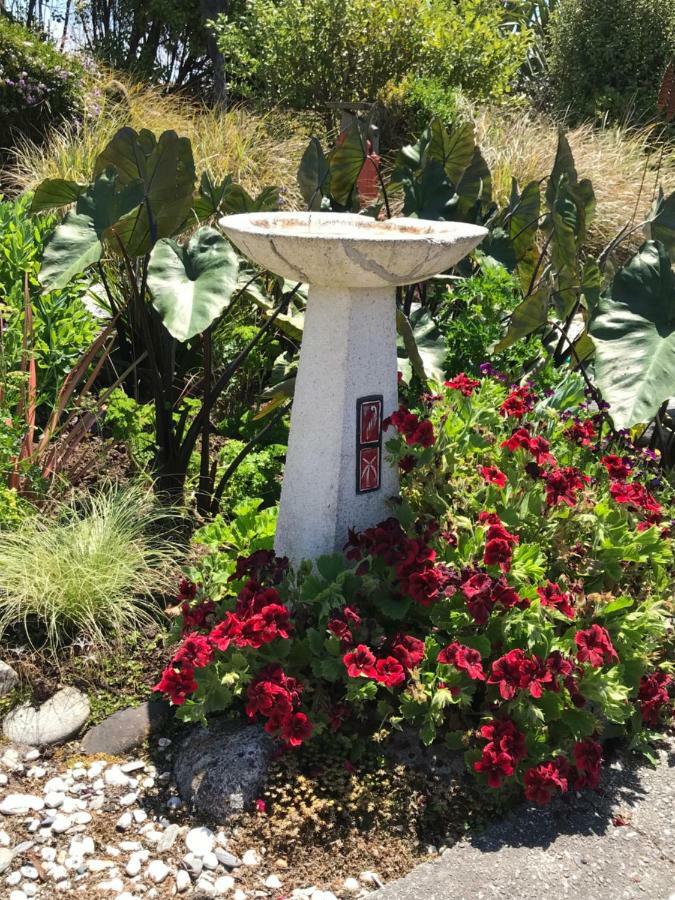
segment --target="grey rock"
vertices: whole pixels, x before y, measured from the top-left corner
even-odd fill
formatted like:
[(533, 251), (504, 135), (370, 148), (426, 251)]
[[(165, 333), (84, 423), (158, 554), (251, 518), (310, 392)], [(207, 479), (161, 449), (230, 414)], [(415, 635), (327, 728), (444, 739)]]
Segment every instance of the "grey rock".
[(218, 847), (214, 850), (217, 860), (224, 866), (231, 869), (240, 867), (242, 865), (242, 861), (238, 857), (226, 850)]
[(177, 787), (182, 797), (197, 812), (211, 822), (224, 822), (234, 813), (242, 811), (259, 795), (265, 780), (274, 743), (260, 726), (243, 724), (217, 719), (206, 728), (199, 727), (191, 731), (183, 741), (176, 757), (174, 771)]
[(19, 682), (19, 677), (15, 670), (5, 662), (0, 661), (0, 697), (4, 697), (13, 691), (17, 686)]
[(31, 745), (54, 744), (62, 742), (75, 735), (85, 723), (90, 713), (88, 697), (75, 688), (66, 686), (47, 701), (37, 708), (25, 703), (15, 708), (4, 718), (3, 733), (6, 738), (14, 743)]
[(168, 722), (171, 712), (169, 704), (159, 700), (150, 700), (136, 707), (132, 707), (118, 711), (87, 732), (82, 741), (82, 750), (89, 755), (104, 753), (115, 755), (121, 755), (137, 747), (152, 734), (160, 731)]

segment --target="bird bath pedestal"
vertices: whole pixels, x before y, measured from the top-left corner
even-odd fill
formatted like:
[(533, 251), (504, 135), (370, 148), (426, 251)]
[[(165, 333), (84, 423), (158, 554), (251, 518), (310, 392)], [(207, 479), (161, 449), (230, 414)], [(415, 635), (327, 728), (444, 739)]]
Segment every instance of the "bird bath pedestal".
[(398, 472), (383, 456), (382, 421), (398, 408), (395, 287), (423, 280), (452, 266), (473, 249), (488, 232), (483, 228), (469, 224), (401, 218), (380, 222), (357, 214), (311, 213), (257, 213), (224, 217), (220, 223), (227, 237), (252, 261), (288, 279), (308, 283), (310, 287), (291, 418), (290, 434), (275, 542), (276, 554), (288, 557), (292, 565), (343, 549), (351, 527), (360, 530), (378, 523), (390, 514), (386, 502), (398, 494)]

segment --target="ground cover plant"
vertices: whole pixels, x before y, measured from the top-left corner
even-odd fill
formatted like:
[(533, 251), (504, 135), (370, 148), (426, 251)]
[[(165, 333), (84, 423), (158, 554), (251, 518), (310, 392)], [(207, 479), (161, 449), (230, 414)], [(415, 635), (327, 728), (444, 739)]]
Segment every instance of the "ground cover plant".
[(174, 634), (179, 644), (157, 687), (175, 703), (180, 718), (190, 722), (231, 707), (259, 722), (288, 749), (343, 733), (354, 737), (354, 759), (361, 752), (358, 737), (412, 725), (424, 743), (439, 741), (464, 750), (468, 769), (492, 791), (519, 792), (541, 805), (567, 789), (598, 786), (605, 739), (621, 736), (648, 752), (650, 737), (670, 716), (671, 669), (666, 653), (666, 619), (672, 591), (672, 490), (660, 476), (652, 453), (634, 450), (607, 429), (604, 413), (583, 395), (583, 383), (574, 375), (550, 397), (539, 397), (531, 385), (508, 386), (497, 373), (476, 379), (460, 374), (423, 400), (416, 413), (403, 407), (390, 419), (387, 446), (404, 472), (403, 501), (389, 520), (350, 538), (345, 551), (289, 573), (286, 561), (275, 558), (262, 531), (243, 557), (238, 554), (257, 529), (254, 513), (247, 511), (232, 543), (222, 531), (209, 539), (230, 548), (212, 553), (182, 586), (183, 614)]

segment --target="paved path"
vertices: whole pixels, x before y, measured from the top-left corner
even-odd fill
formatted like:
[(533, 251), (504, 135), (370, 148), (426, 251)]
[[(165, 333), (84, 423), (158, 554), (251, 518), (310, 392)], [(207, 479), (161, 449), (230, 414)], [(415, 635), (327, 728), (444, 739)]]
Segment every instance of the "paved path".
[[(419, 866), (405, 877), (370, 895), (378, 900), (533, 900), (617, 900), (634, 897), (643, 900), (675, 900), (675, 739), (663, 744), (657, 768), (616, 761), (608, 768), (601, 791), (566, 797), (545, 809), (521, 808), (475, 837), (453, 846), (436, 861)], [(617, 815), (629, 823), (619, 826)]]

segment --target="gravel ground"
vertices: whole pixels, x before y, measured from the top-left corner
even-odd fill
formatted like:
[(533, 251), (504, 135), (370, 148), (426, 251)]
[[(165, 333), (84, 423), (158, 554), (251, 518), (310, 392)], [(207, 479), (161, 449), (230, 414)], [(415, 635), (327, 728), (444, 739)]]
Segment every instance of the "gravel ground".
[(645, 900), (675, 900), (675, 739), (662, 744), (657, 768), (619, 760), (609, 766), (600, 791), (564, 797), (545, 809), (520, 808), (507, 818), (444, 852), (440, 859), (417, 867), (410, 874), (372, 894), (372, 900), (475, 900), (494, 897), (533, 900), (575, 897), (581, 900), (617, 900), (621, 898), (641, 898)]

